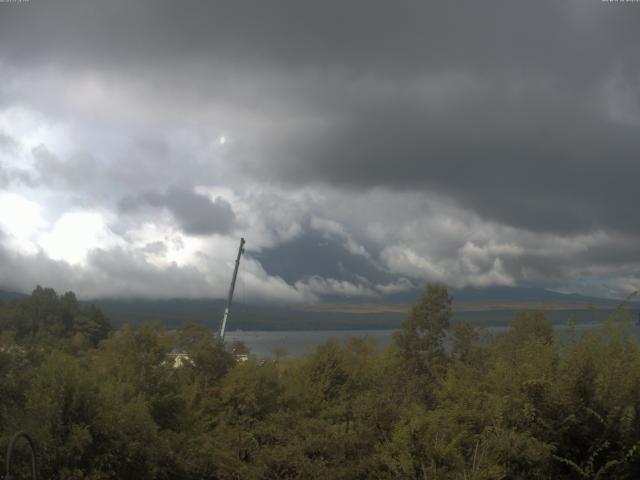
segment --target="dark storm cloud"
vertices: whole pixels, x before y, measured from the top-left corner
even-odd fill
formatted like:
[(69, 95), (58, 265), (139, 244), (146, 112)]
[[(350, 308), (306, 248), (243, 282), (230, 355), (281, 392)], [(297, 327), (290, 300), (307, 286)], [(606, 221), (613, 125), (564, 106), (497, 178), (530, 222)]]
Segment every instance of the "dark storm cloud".
[(229, 232), (235, 223), (235, 215), (229, 203), (218, 196), (213, 202), (209, 197), (186, 190), (176, 188), (163, 193), (155, 192), (148, 192), (136, 197), (126, 198), (120, 203), (120, 207), (123, 212), (131, 212), (144, 205), (161, 208), (165, 208), (170, 211), (181, 228), (186, 233), (196, 235), (223, 234)]
[(125, 0), (90, 2), (79, 0), (60, 0), (52, 2), (32, 1), (27, 5), (3, 9), (0, 38), (12, 61), (43, 61), (52, 57), (86, 63), (112, 62), (120, 67), (128, 61), (150, 64), (175, 59), (207, 59), (216, 61), (274, 63), (281, 67), (341, 65), (354, 70), (372, 68), (390, 73), (464, 66), (475, 69), (548, 68), (581, 74), (600, 68), (594, 62), (635, 53), (631, 41), (636, 35), (638, 13), (631, 8), (615, 9), (594, 0), (558, 2), (552, 1), (524, 2), (446, 2), (434, 3), (407, 1), (390, 4), (385, 1), (318, 2), (289, 0), (270, 2), (245, 1), (140, 1), (133, 4)]
[[(55, 61), (132, 75), (160, 71), (154, 85), (170, 85), (182, 72), (171, 65), (205, 65), (201, 79), (191, 79), (203, 101), (215, 99), (225, 91), (218, 83), (241, 84), (246, 91), (256, 90), (276, 72), (288, 78), (286, 90), (270, 85), (264, 93), (294, 116), (302, 111), (316, 116), (317, 122), (280, 127), (268, 140), (248, 139), (261, 158), (246, 166), (257, 178), (267, 177), (292, 184), (324, 182), (349, 187), (385, 186), (400, 189), (428, 189), (449, 196), (483, 216), (508, 224), (535, 230), (565, 232), (599, 227), (638, 231), (640, 226), (633, 218), (633, 198), (640, 173), (639, 146), (640, 105), (638, 91), (640, 60), (634, 47), (640, 40), (640, 9), (586, 0), (566, 2), (383, 2), (167, 2), (34, 2), (3, 10), (0, 32), (3, 57), (10, 63), (23, 64)], [(206, 86), (207, 72), (216, 72), (214, 85)]]
[[(0, 245), (0, 285), (0, 289), (19, 292), (29, 292), (37, 285), (54, 285), (64, 291), (73, 281), (74, 274), (72, 269), (68, 264), (50, 259), (47, 255), (41, 252), (33, 256), (23, 256)], [(0, 229), (0, 240), (7, 235)]]
[(98, 169), (95, 159), (86, 153), (80, 153), (73, 155), (70, 159), (63, 161), (47, 149), (44, 145), (40, 145), (32, 150), (32, 154), (35, 161), (35, 167), (39, 173), (39, 183), (46, 185), (60, 188), (75, 189), (88, 189), (94, 187), (94, 182)]
[(418, 98), (399, 98), (343, 115), (323, 131), (308, 132), (308, 137), (274, 146), (273, 157), (281, 160), (279, 174), (293, 182), (322, 180), (347, 187), (366, 187), (382, 185), (399, 189), (426, 189), (450, 196), (482, 215), (513, 226), (560, 232), (606, 226), (639, 232), (640, 225), (634, 212), (640, 174), (640, 133), (637, 126), (616, 124), (597, 110), (589, 96), (572, 92), (570, 85), (554, 88), (525, 88), (515, 99), (508, 94), (509, 84), (503, 84), (501, 89), (489, 88), (481, 97), (452, 102), (452, 106), (443, 111)]
[(144, 190), (156, 188), (160, 185), (178, 185), (182, 188), (190, 188), (196, 180), (210, 180), (206, 166), (201, 164), (197, 158), (180, 158), (183, 154), (170, 146), (165, 136), (161, 135), (153, 138), (145, 137), (133, 139), (127, 149), (116, 161), (112, 162), (109, 174), (115, 183), (131, 188), (144, 189)]

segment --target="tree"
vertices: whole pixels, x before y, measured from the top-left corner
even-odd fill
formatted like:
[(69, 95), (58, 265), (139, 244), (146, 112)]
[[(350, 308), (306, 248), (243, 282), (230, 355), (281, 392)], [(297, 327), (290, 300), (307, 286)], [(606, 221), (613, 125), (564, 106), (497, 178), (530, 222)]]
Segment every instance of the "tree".
[(211, 329), (205, 326), (194, 323), (188, 322), (179, 329), (176, 341), (176, 346), (180, 349), (184, 349), (188, 354), (193, 363), (192, 368), (203, 381), (205, 388), (215, 383), (227, 373), (236, 363), (234, 358), (233, 353), (227, 352), (224, 345)]
[(89, 347), (95, 347), (99, 342), (107, 337), (111, 330), (111, 322), (98, 307), (92, 305), (82, 306), (73, 292), (67, 292), (59, 297), (53, 289), (37, 286), (29, 297), (15, 301), (1, 309), (0, 316), (0, 331), (12, 331), (17, 342), (24, 344), (31, 343), (72, 351), (85, 350)]
[(406, 320), (402, 323), (401, 328), (394, 336), (394, 341), (403, 360), (405, 370), (419, 378), (423, 386), (442, 376), (446, 368), (447, 356), (443, 342), (450, 325), (450, 320), (452, 316), (452, 300), (445, 285), (437, 284), (432, 284), (427, 286), (426, 292), (422, 297), (412, 308)]
[(479, 338), (478, 332), (474, 328), (473, 326), (466, 322), (462, 322), (454, 325), (453, 329), (453, 344), (452, 353), (455, 358), (465, 363), (470, 364), (477, 360), (477, 345)]
[(518, 313), (512, 321), (511, 328), (508, 334), (513, 344), (520, 345), (527, 341), (534, 340), (547, 344), (553, 340), (553, 332), (552, 325), (546, 317), (545, 312), (541, 310), (531, 312), (523, 311)]

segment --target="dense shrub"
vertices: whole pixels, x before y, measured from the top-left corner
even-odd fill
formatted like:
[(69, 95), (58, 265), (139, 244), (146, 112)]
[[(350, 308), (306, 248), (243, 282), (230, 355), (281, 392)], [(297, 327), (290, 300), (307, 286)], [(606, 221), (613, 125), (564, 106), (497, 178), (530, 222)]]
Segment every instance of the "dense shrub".
[[(559, 343), (542, 312), (520, 313), (507, 333), (484, 342), (470, 325), (450, 325), (452, 303), (444, 286), (431, 286), (409, 315), (391, 346), (382, 352), (369, 340), (330, 341), (303, 357), (252, 358), (241, 364), (205, 327), (189, 324), (175, 333), (162, 331), (157, 325), (125, 326), (110, 334), (108, 321), (97, 308), (80, 305), (71, 292), (59, 297), (52, 290), (38, 288), (30, 298), (0, 306), (0, 449), (4, 450), (11, 433), (25, 427), (34, 433), (40, 447), (43, 478), (325, 479), (548, 479), (628, 479), (640, 477), (640, 347), (626, 325), (613, 317), (603, 328)], [(192, 360), (175, 369), (169, 355), (176, 346), (186, 350)]]

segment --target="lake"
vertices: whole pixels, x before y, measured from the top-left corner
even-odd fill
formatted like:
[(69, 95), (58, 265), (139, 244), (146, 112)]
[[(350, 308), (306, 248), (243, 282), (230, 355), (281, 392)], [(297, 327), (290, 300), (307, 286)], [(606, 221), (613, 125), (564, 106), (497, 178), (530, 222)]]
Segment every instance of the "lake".
[[(227, 342), (242, 341), (257, 357), (267, 357), (272, 355), (275, 348), (284, 348), (290, 356), (301, 356), (321, 344), (332, 338), (343, 341), (351, 337), (365, 337), (374, 339), (380, 348), (385, 348), (390, 344), (394, 330), (324, 330), (320, 331), (229, 331), (226, 335)], [(509, 329), (509, 326), (488, 326), (477, 329), (483, 338), (490, 338)], [(602, 326), (602, 323), (590, 323), (588, 324), (576, 324), (575, 328), (578, 335), (585, 332)], [(553, 330), (560, 335), (568, 329), (565, 325), (556, 325)], [(636, 336), (640, 336), (640, 328), (633, 326), (632, 331)]]

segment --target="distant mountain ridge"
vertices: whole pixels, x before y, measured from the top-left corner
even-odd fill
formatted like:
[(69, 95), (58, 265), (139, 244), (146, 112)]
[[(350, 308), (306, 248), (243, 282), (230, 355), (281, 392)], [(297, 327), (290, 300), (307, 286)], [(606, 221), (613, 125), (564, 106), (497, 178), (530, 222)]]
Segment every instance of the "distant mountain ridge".
[(8, 302), (22, 298), (24, 298), (28, 296), (27, 294), (19, 293), (17, 292), (0, 290), (0, 302)]
[[(454, 302), (483, 303), (494, 303), (498, 302), (511, 303), (529, 303), (533, 302), (548, 303), (564, 303), (571, 304), (578, 303), (600, 305), (618, 305), (625, 299), (610, 299), (573, 293), (567, 294), (546, 289), (529, 287), (493, 286), (489, 287), (448, 288)], [(225, 302), (221, 299), (193, 299), (176, 297), (152, 299), (142, 298), (101, 298), (83, 301), (87, 303), (103, 303), (107, 305), (118, 303), (148, 305), (160, 302), (175, 302), (179, 305), (185, 302), (205, 303), (212, 302)], [(422, 288), (396, 294), (378, 299), (368, 299), (368, 303), (385, 305), (390, 304), (411, 304), (418, 300), (423, 292)], [(0, 289), (0, 301), (10, 301), (26, 297), (29, 293), (24, 293)], [(336, 303), (353, 304), (354, 300), (341, 297), (342, 301)]]
[(450, 293), (455, 301), (488, 303), (503, 302), (528, 303), (532, 302), (549, 303), (579, 303), (599, 305), (616, 305), (621, 303), (624, 299), (608, 299), (572, 293), (568, 294), (562, 293), (540, 288), (522, 287), (493, 286), (480, 288), (474, 287), (468, 287), (461, 289), (450, 289)]
[[(396, 302), (359, 304), (338, 303), (307, 306), (291, 306), (257, 305), (234, 303), (228, 328), (248, 330), (356, 330), (397, 328), (404, 319), (409, 308), (419, 297), (421, 293), (416, 291), (407, 301), (400, 303)], [(620, 304), (621, 300), (604, 299), (576, 294), (565, 294), (537, 288), (505, 287), (450, 289), (454, 304), (454, 320), (465, 320), (477, 325), (508, 324), (517, 310), (545, 308), (552, 322), (563, 323), (572, 318), (578, 322), (601, 321), (608, 311)], [(198, 322), (218, 329), (226, 301), (219, 299), (195, 299), (175, 298), (171, 299), (99, 299), (81, 302), (97, 304), (116, 326), (126, 323), (135, 324), (151, 321), (158, 321), (166, 328), (176, 328), (188, 321)], [(20, 293), (0, 290), (0, 301), (11, 301), (28, 296)], [(589, 304), (599, 307), (605, 311), (597, 315), (588, 309)], [(640, 309), (640, 304), (634, 303), (629, 306), (633, 311)]]

